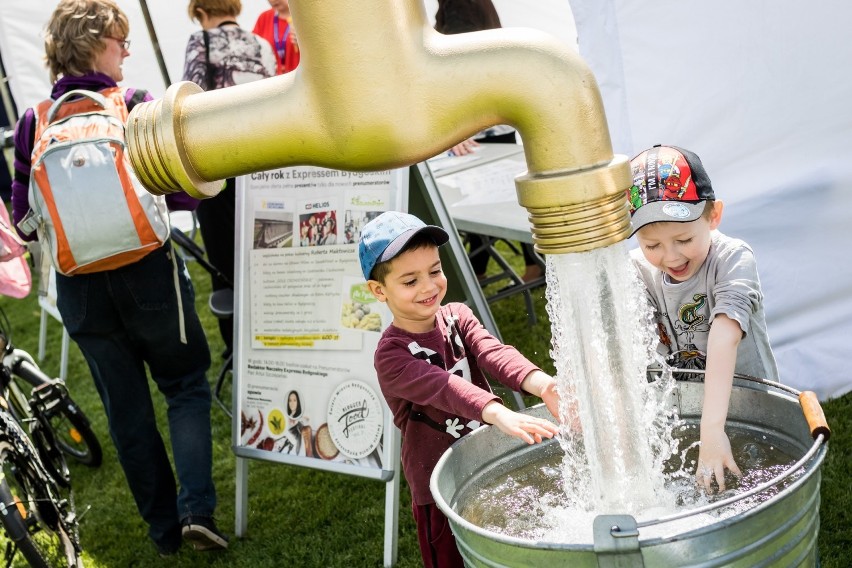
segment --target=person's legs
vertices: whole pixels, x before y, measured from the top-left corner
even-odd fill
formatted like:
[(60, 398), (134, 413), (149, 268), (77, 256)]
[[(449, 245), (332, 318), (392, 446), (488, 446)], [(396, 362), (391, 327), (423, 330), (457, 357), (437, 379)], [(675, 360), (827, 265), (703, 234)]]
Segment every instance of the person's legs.
[[(210, 354), (205, 335), (194, 307), (195, 295), (182, 258), (166, 246), (162, 254), (153, 254), (143, 259), (145, 273), (160, 281), (158, 285), (142, 278), (124, 279), (127, 309), (124, 315), (134, 333), (134, 340), (140, 347), (153, 379), (165, 397), (175, 466), (180, 487), (177, 497), (177, 512), (182, 528), (183, 537), (199, 550), (227, 548), (227, 538), (218, 530), (213, 519), (216, 506), (216, 493), (212, 478), (212, 438), (210, 422), (211, 395), (206, 373), (210, 365)], [(151, 303), (154, 298), (160, 299), (165, 309), (152, 314)]]
[[(470, 255), (468, 256), (475, 275), (479, 278), (484, 278), (486, 274), (487, 266), (490, 257), (488, 252), (484, 250)], [(483, 245), (483, 239), (479, 234), (473, 233), (467, 233), (467, 238), (470, 249), (471, 252)]]
[(526, 243), (521, 243), (523, 255), (525, 263), (525, 272), (522, 278), (525, 282), (529, 282), (542, 276), (544, 272), (538, 261), (533, 245)]
[[(226, 283), (215, 277), (211, 277), (213, 291), (233, 286), (234, 279), (235, 225), (235, 178), (228, 178), (224, 190), (214, 197), (200, 202), (196, 211), (202, 238), (209, 262), (230, 280), (231, 284)], [(226, 354), (232, 350), (233, 340), (233, 317), (218, 320), (220, 331), (226, 347)]]
[[(133, 299), (134, 306), (128, 305), (125, 316), (156, 384), (165, 397), (168, 407), (168, 419), (175, 465), (180, 487), (177, 503), (181, 520), (191, 515), (212, 516), (216, 505), (216, 495), (212, 480), (212, 439), (210, 423), (211, 394), (206, 374), (210, 364), (210, 355), (205, 335), (194, 307), (195, 294), (181, 258), (166, 246), (163, 254), (153, 253), (140, 262), (148, 261), (145, 272), (151, 276), (125, 280), (126, 299)], [(145, 309), (146, 302), (155, 298), (168, 306), (162, 310)], [(183, 320), (179, 316), (179, 304), (175, 289), (175, 277), (179, 285)]]
[(149, 526), (149, 535), (162, 553), (176, 552), (181, 543), (181, 530), (176, 501), (177, 490), (165, 446), (158, 430), (141, 352), (126, 331), (106, 273), (69, 277), (57, 276), (58, 307), (69, 335), (79, 346), (88, 363), (107, 415), (109, 430), (130, 489), (140, 514)]
[(412, 509), (417, 528), (419, 545), (424, 566), (428, 568), (463, 568), (464, 564), (448, 521), (446, 517), (435, 504), (431, 504), (418, 506), (412, 503)]

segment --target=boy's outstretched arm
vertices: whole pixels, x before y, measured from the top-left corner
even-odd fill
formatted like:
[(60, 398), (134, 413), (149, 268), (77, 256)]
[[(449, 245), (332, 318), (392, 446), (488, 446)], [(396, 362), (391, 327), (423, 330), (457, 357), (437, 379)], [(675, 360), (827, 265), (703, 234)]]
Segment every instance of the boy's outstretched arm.
[(554, 378), (540, 370), (534, 370), (527, 375), (521, 383), (520, 387), (524, 391), (542, 399), (548, 410), (555, 418), (559, 419), (559, 396), (556, 389), (556, 382)]
[(729, 440), (724, 430), (732, 387), (738, 346), (742, 337), (742, 331), (738, 322), (720, 313), (714, 318), (708, 337), (703, 406), (700, 427), (700, 442), (696, 482), (708, 493), (712, 492), (712, 480), (714, 476), (720, 491), (725, 491), (724, 470), (726, 468), (739, 477), (742, 473), (733, 458)]
[(494, 425), (506, 434), (519, 438), (529, 444), (541, 443), (544, 438), (552, 438), (557, 432), (557, 426), (546, 420), (530, 416), (510, 410), (498, 401), (491, 401), (483, 408), (482, 417), (483, 422)]

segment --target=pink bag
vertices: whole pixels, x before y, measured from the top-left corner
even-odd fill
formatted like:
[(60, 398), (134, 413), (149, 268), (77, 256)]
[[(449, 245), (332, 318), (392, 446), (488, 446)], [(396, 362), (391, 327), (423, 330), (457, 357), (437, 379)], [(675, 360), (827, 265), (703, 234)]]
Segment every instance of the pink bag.
[(23, 256), (27, 249), (12, 227), (7, 209), (4, 204), (0, 203), (0, 294), (16, 298), (25, 298), (31, 290), (32, 279), (30, 270), (27, 261)]

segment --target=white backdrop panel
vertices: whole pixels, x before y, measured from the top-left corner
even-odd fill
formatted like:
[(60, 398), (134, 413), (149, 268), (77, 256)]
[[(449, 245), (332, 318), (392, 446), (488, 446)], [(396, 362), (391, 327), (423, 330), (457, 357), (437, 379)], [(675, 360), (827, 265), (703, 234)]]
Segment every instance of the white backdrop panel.
[(679, 144), (700, 154), (718, 195), (727, 204), (721, 231), (744, 239), (754, 247), (766, 298), (768, 329), (783, 381), (801, 390), (814, 389), (823, 400), (852, 391), (852, 371), (846, 361), (851, 351), (846, 340), (852, 334), (852, 253), (847, 243), (852, 242), (852, 223), (848, 223), (852, 137), (852, 81), (844, 70), (852, 68), (852, 42), (845, 41), (852, 12), (852, 4), (838, 0), (815, 3), (787, 0), (701, 2), (696, 0), (571, 0), (581, 53), (599, 80), (616, 151), (630, 156), (655, 143)]

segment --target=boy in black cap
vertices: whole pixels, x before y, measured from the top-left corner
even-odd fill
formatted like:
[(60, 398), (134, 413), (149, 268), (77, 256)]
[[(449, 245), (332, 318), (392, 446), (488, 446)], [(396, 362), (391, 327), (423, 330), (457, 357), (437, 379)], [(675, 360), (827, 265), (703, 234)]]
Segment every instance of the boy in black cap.
[(645, 285), (655, 313), (660, 339), (658, 350), (673, 366), (705, 369), (705, 392), (700, 429), (700, 443), (696, 480), (709, 494), (714, 477), (720, 491), (725, 490), (724, 469), (741, 476), (724, 430), (734, 372), (778, 382), (778, 373), (767, 335), (762, 294), (753, 251), (745, 242), (725, 236), (716, 230), (722, 219), (723, 203), (716, 199), (709, 179), (697, 155), (681, 148), (657, 145), (631, 159), (633, 185), (628, 191), (632, 228), (640, 247), (630, 253)]
[(543, 372), (511, 346), (504, 345), (484, 328), (466, 305), (459, 303), (441, 304), (447, 289), (447, 280), (442, 271), (438, 248), (449, 240), (447, 233), (439, 227), (426, 225), (417, 217), (401, 212), (385, 212), (364, 226), (359, 242), (359, 254), (362, 271), (371, 291), (379, 301), (386, 302), (394, 317), (392, 324), (385, 330), (376, 349), (374, 363), (382, 392), (403, 435), (402, 464), (411, 492), (422, 558), (426, 567), (461, 567), (463, 563), (446, 517), (436, 506), (429, 487), (431, 474), (440, 456), (459, 438), (485, 423), (493, 424), (502, 431), (532, 444), (557, 434), (557, 427), (551, 422), (509, 410), (492, 391), (483, 372), (516, 391), (522, 390), (542, 398), (552, 414), (558, 418), (558, 399), (554, 379)]

